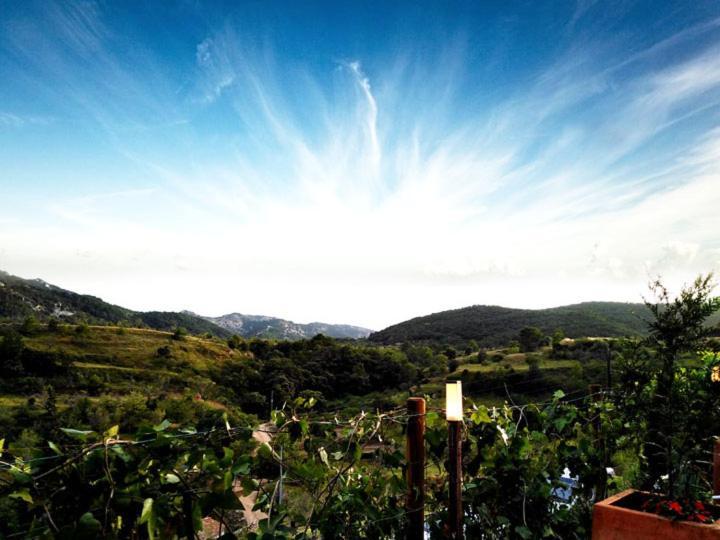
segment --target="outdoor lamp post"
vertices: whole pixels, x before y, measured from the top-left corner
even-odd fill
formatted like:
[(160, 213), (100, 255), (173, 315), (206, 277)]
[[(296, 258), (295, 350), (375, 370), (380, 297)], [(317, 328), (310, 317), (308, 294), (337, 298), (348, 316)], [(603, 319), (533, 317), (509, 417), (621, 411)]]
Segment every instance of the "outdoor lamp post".
[(449, 475), (449, 505), (448, 528), (449, 537), (453, 539), (463, 539), (462, 518), (462, 502), (461, 498), (462, 480), (462, 455), (461, 442), (463, 411), (461, 381), (446, 384), (446, 418), (448, 422)]

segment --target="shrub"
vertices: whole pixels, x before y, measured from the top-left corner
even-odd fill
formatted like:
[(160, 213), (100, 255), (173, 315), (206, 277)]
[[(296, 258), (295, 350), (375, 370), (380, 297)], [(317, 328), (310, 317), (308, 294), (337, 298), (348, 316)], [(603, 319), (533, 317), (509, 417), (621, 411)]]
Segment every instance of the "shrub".
[(83, 335), (88, 333), (89, 327), (87, 323), (79, 323), (75, 328), (75, 333), (79, 335)]
[(172, 339), (175, 340), (179, 341), (184, 340), (188, 333), (186, 329), (182, 327), (176, 327), (172, 335)]

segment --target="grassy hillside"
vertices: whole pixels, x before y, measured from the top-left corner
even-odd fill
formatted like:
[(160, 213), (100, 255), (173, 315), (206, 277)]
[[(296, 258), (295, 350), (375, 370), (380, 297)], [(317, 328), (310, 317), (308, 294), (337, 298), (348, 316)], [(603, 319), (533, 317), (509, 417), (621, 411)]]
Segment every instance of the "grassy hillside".
[[(38, 325), (29, 329), (10, 324), (0, 324), (0, 424), (21, 430), (30, 416), (42, 416), (57, 426), (81, 424), (96, 427), (109, 424), (103, 419), (109, 415), (118, 423), (137, 426), (164, 414), (176, 422), (200, 422), (205, 411), (220, 410), (267, 415), (271, 403), (279, 406), (300, 396), (313, 397), (319, 402), (377, 391), (404, 389), (418, 379), (418, 371), (400, 350), (338, 341), (321, 336), (301, 341), (231, 340), (200, 336), (178, 336), (170, 332), (102, 325)], [(52, 414), (46, 414), (50, 401), (68, 417), (60, 421)], [(75, 411), (85, 410), (81, 418), (74, 418)]]
[(482, 346), (500, 346), (516, 338), (523, 327), (536, 326), (548, 334), (559, 328), (569, 337), (596, 336), (639, 336), (645, 333), (648, 315), (647, 308), (642, 304), (603, 302), (589, 302), (580, 304), (540, 310), (513, 309), (496, 306), (475, 306), (428, 315), (397, 324), (370, 335), (369, 341), (386, 344), (404, 342), (438, 342), (454, 344), (475, 340)]
[(218, 340), (192, 336), (187, 336), (180, 340), (174, 340), (170, 332), (149, 329), (127, 328), (107, 326), (89, 326), (86, 332), (78, 334), (73, 327), (65, 326), (58, 332), (38, 331), (24, 338), (26, 346), (31, 350), (47, 352), (62, 352), (77, 359), (99, 363), (109, 367), (123, 367), (154, 371), (158, 364), (158, 350), (164, 347), (170, 349), (167, 357), (174, 360), (161, 363), (166, 367), (181, 367), (180, 372), (187, 369), (197, 373), (207, 370), (211, 365), (217, 365), (230, 358), (237, 357), (248, 357), (247, 353), (243, 353), (229, 348), (225, 342)]
[(226, 361), (248, 359), (249, 353), (230, 349), (224, 341), (188, 336), (180, 340), (173, 339), (171, 333), (155, 330), (92, 325), (79, 334), (74, 326), (61, 326), (57, 331), (39, 330), (23, 337), (25, 376), (5, 381), (1, 385), (5, 395), (29, 395), (45, 392), (45, 384), (52, 384), (61, 396), (123, 396), (133, 392), (178, 394), (186, 390), (198, 391), (205, 390), (214, 398), (222, 395), (212, 379), (211, 371), (220, 368)]
[(108, 303), (94, 296), (78, 294), (50, 284), (38, 279), (26, 280), (0, 271), (0, 318), (19, 320), (32, 316), (42, 320), (52, 317), (68, 322), (86, 321), (92, 324), (116, 324), (121, 322), (136, 326), (145, 326), (160, 330), (171, 330), (177, 327), (183, 327), (193, 334), (209, 333), (221, 337), (229, 337), (230, 332), (205, 319), (188, 313), (166, 312), (138, 312)]

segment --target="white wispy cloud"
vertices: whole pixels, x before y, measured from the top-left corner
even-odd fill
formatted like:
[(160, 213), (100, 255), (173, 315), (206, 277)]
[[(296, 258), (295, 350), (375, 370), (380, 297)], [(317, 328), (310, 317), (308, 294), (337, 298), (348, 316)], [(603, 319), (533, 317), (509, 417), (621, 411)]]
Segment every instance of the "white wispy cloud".
[[(46, 55), (39, 69), (66, 81), (71, 97), (94, 116), (120, 153), (161, 188), (115, 192), (51, 202), (47, 208), (63, 225), (30, 224), (18, 229), (0, 228), (0, 244), (13, 255), (10, 268), (49, 267), (64, 275), (77, 275), (114, 301), (140, 308), (189, 309), (210, 314), (232, 311), (263, 312), (299, 320), (324, 319), (379, 327), (421, 313), (478, 302), (534, 307), (588, 299), (638, 300), (648, 276), (659, 272), (677, 281), (720, 266), (720, 247), (715, 231), (720, 230), (720, 132), (715, 120), (720, 96), (720, 56), (717, 41), (671, 61), (662, 61), (672, 49), (719, 26), (713, 22), (680, 32), (621, 59), (572, 50), (560, 55), (522, 85), (490, 102), (481, 95), (458, 46), (439, 61), (402, 59), (380, 66), (355, 58), (321, 68), (278, 62), (268, 44), (250, 43), (229, 24), (207, 34), (191, 51), (192, 79), (185, 94), (173, 99), (177, 85), (152, 70), (152, 60), (135, 70), (102, 45), (109, 32), (96, 9), (81, 14), (69, 9), (57, 12), (56, 31), (72, 49), (71, 57)], [(128, 137), (133, 123), (170, 127), (171, 156), (144, 146), (149, 139)], [(84, 50), (93, 50), (101, 69), (81, 73), (93, 79), (87, 87), (66, 76)], [(196, 118), (223, 105), (224, 129), (213, 132), (177, 118)], [(27, 30), (14, 52), (25, 57), (27, 43), (44, 44), (44, 38)], [(593, 2), (578, 3), (577, 21), (593, 9)], [(683, 135), (670, 143), (662, 137), (681, 126)], [(13, 117), (0, 115), (0, 124), (14, 125)], [(97, 277), (112, 272), (112, 287)]]
[(367, 111), (365, 120), (367, 132), (367, 136), (370, 144), (370, 158), (373, 164), (378, 164), (381, 158), (381, 151), (377, 131), (377, 122), (378, 110), (377, 103), (373, 94), (369, 80), (363, 73), (359, 61), (354, 61), (347, 64), (355, 76), (365, 98), (367, 102)]

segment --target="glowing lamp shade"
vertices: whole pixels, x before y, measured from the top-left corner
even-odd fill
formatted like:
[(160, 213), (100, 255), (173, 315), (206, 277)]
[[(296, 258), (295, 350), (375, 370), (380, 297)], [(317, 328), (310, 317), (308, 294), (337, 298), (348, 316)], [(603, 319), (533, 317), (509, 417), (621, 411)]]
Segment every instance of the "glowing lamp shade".
[(446, 419), (449, 421), (461, 421), (463, 417), (462, 390), (461, 383), (460, 381), (452, 383), (446, 383)]

